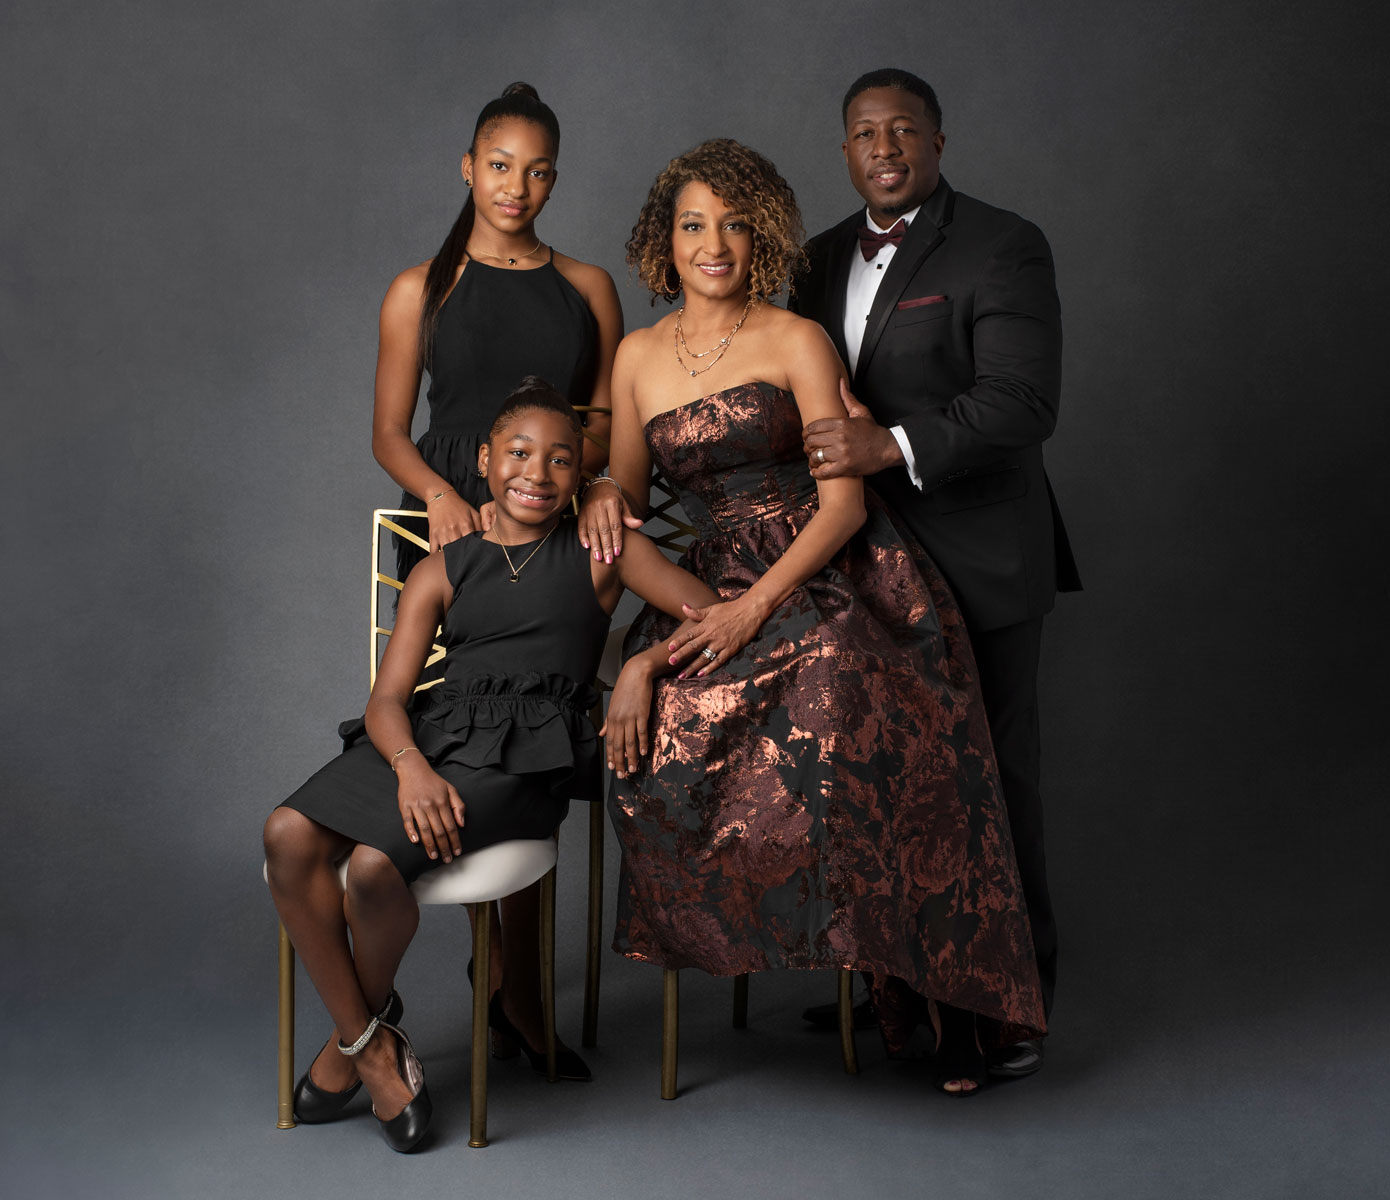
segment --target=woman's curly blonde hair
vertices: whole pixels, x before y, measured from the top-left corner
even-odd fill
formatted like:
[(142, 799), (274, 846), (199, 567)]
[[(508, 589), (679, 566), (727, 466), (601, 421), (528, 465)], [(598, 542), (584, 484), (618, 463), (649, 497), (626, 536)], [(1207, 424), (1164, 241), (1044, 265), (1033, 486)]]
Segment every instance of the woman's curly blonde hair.
[(652, 304), (658, 296), (672, 302), (682, 289), (671, 251), (676, 202), (683, 189), (692, 182), (702, 182), (751, 225), (754, 249), (749, 274), (750, 294), (764, 301), (782, 292), (806, 263), (802, 243), (804, 232), (794, 193), (769, 159), (732, 139), (711, 139), (672, 160), (655, 181), (626, 245), (626, 261), (653, 294)]

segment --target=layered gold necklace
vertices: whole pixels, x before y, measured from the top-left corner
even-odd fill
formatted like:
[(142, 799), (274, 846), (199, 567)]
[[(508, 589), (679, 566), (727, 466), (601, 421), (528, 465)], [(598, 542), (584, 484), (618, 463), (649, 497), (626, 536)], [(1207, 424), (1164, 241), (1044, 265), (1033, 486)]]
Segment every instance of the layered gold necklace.
[[(682, 321), (685, 305), (683, 304), (677, 312), (675, 326), (675, 351), (678, 365), (692, 377), (706, 372), (714, 367), (728, 350), (733, 338), (749, 316), (755, 298), (750, 294), (743, 313), (728, 334), (707, 351), (695, 352), (690, 349), (683, 334)], [(686, 358), (697, 360), (713, 355), (712, 361), (697, 369), (688, 367), (682, 357), (683, 352)]]

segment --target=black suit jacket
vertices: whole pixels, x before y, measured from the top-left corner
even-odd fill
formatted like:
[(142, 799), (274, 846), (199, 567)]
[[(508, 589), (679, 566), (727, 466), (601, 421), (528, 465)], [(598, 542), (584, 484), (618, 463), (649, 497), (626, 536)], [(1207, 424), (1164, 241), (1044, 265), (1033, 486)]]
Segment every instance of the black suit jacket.
[[(902, 466), (880, 473), (868, 481), (916, 535), (948, 579), (972, 630), (995, 629), (1040, 616), (1052, 608), (1056, 590), (1079, 590), (1079, 576), (1043, 465), (1041, 443), (1053, 432), (1059, 403), (1062, 337), (1051, 250), (1036, 225), (954, 191), (944, 178), (918, 213), (884, 274), (868, 318), (851, 390), (882, 424), (904, 427), (924, 488), (917, 489)], [(847, 363), (843, 324), (850, 255), (859, 253), (856, 230), (863, 222), (863, 208), (808, 243), (809, 270), (798, 282), (791, 308), (821, 323)]]

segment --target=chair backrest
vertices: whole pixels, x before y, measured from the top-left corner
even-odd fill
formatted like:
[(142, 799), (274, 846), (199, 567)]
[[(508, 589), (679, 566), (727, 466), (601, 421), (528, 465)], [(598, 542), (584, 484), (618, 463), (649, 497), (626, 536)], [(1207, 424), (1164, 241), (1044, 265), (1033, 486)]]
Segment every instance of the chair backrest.
[[(404, 538), (428, 553), (428, 542), (398, 522), (395, 518), (406, 517), (428, 518), (424, 511), (399, 509), (376, 509), (373, 514), (371, 545), (371, 584), (369, 618), (369, 683), (374, 686), (380, 660), (393, 627), (382, 623), (387, 616), (394, 622), (395, 600), (403, 588), (403, 581), (394, 578), (394, 561), (390, 573), (382, 570), (381, 555), (384, 547), (389, 556), (393, 545), (390, 539), (382, 536), (383, 530)], [(446, 649), (440, 642), (442, 634), (438, 631), (416, 691), (421, 691), (443, 682), (443, 675), (431, 676), (431, 669), (444, 660)], [(383, 608), (383, 596), (393, 601)]]

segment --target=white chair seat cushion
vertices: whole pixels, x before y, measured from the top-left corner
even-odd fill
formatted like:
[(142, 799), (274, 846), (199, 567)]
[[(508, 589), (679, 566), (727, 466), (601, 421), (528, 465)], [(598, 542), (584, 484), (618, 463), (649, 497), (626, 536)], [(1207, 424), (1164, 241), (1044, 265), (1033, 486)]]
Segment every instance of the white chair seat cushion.
[(462, 856), (450, 863), (424, 873), (412, 884), (412, 892), (419, 904), (467, 904), (499, 899), (517, 892), (543, 877), (557, 863), (558, 847), (554, 838), (505, 841)]
[[(461, 856), (452, 862), (425, 872), (412, 884), (411, 889), (418, 903), (431, 905), (480, 903), (508, 896), (537, 881), (556, 865), (558, 854), (557, 842), (552, 838), (505, 841)], [(349, 862), (345, 859), (339, 867), (339, 881), (345, 886)]]

